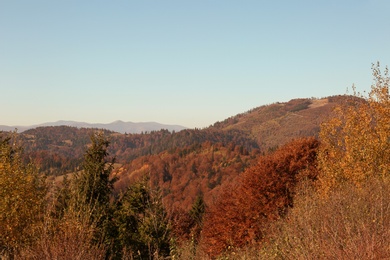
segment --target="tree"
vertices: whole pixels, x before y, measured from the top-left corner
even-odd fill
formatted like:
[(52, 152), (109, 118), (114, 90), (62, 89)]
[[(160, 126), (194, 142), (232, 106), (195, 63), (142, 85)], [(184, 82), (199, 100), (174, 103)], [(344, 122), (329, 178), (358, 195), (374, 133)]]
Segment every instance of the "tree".
[(195, 200), (189, 213), (191, 218), (194, 222), (194, 224), (201, 227), (203, 222), (203, 216), (205, 212), (206, 208), (205, 201), (204, 203), (203, 195), (198, 195)]
[(170, 252), (170, 225), (168, 221), (167, 215), (162, 203), (161, 192), (157, 189), (152, 189), (148, 184), (148, 178), (145, 178), (140, 181), (136, 182), (129, 186), (118, 203), (118, 209), (115, 215), (115, 219), (118, 230), (120, 243), (125, 252), (137, 259), (153, 259), (154, 257), (169, 256)]
[(368, 178), (372, 176), (384, 177), (389, 175), (390, 171), (390, 106), (389, 83), (389, 73), (387, 67), (382, 75), (379, 62), (372, 66), (374, 80), (368, 97), (356, 92), (354, 88), (354, 94), (347, 103), (342, 106), (337, 107), (332, 118), (321, 125), (320, 137), (321, 143), (318, 159), (321, 171), (320, 180), (324, 191), (326, 192), (333, 187), (340, 185), (347, 181), (353, 183), (358, 186)]
[(36, 168), (32, 164), (25, 165), (22, 160), (21, 155), (21, 148), (16, 145), (16, 141), (11, 140), (16, 138), (4, 137), (4, 134), (0, 134), (0, 255), (3, 251), (10, 259), (24, 247), (29, 245), (33, 242), (36, 229), (42, 219), (44, 210), (44, 200), (46, 192), (45, 178), (39, 174)]
[(98, 132), (91, 135), (91, 143), (84, 155), (84, 160), (82, 164), (82, 171), (76, 173), (70, 185), (69, 190), (66, 186), (62, 192), (62, 198), (70, 197), (68, 202), (64, 201), (60, 202), (67, 207), (64, 215), (76, 215), (82, 223), (87, 221), (89, 225), (96, 227), (94, 234), (94, 240), (95, 244), (104, 243), (107, 248), (110, 248), (107, 257), (111, 257), (115, 255), (117, 250), (116, 244), (113, 242), (117, 233), (112, 221), (112, 219), (115, 209), (110, 201), (113, 190), (113, 185), (117, 179), (111, 175), (115, 158), (109, 159), (109, 155), (107, 150), (110, 142), (105, 138), (102, 132)]
[(83, 169), (82, 171), (75, 174), (73, 185), (73, 195), (76, 200), (75, 203), (80, 207), (86, 206), (92, 208), (94, 218), (98, 219), (104, 217), (108, 212), (110, 199), (113, 189), (113, 184), (118, 179), (110, 177), (115, 160), (114, 158), (110, 161), (107, 160), (108, 154), (107, 149), (109, 145), (109, 141), (104, 137), (102, 133), (96, 133), (91, 136), (92, 145), (87, 150), (84, 155), (84, 160), (82, 165)]
[(303, 179), (315, 179), (317, 174), (316, 165), (316, 158), (319, 142), (313, 138), (307, 138), (290, 142), (269, 155), (260, 157), (257, 164), (249, 168), (233, 183), (222, 191), (217, 201), (210, 206), (205, 216), (200, 244), (203, 249), (210, 257), (214, 257), (223, 252), (229, 250), (233, 251), (246, 245), (259, 243), (264, 240), (269, 223), (285, 216), (288, 209), (293, 206), (293, 201), (296, 185)]
[(116, 248), (112, 241), (116, 231), (112, 224), (113, 209), (110, 201), (110, 197), (113, 190), (113, 184), (116, 179), (110, 177), (113, 166), (114, 159), (109, 161), (107, 149), (109, 143), (101, 132), (91, 135), (91, 144), (85, 152), (82, 171), (75, 173), (69, 181), (65, 175), (62, 185), (57, 191), (53, 192), (54, 196), (54, 207), (50, 208), (45, 216), (44, 223), (38, 231), (36, 243), (25, 252), (26, 258), (41, 259), (57, 258), (88, 259), (114, 258)]

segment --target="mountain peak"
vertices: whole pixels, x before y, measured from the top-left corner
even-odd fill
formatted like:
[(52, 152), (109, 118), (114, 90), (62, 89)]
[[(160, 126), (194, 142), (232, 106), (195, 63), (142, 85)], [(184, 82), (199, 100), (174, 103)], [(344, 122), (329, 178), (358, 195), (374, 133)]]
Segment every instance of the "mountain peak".
[(125, 122), (121, 120), (117, 120), (111, 123), (112, 124), (121, 124), (125, 123)]

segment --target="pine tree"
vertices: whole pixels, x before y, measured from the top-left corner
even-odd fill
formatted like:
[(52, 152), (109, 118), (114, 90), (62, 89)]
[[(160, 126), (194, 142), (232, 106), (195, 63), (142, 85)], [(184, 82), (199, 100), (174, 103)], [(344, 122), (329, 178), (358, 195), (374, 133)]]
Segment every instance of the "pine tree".
[(140, 181), (136, 182), (129, 187), (118, 203), (118, 209), (115, 215), (115, 219), (118, 229), (120, 244), (128, 254), (137, 259), (152, 259), (156, 257), (169, 256), (170, 252), (170, 226), (168, 221), (167, 214), (163, 206), (161, 192), (157, 189), (153, 189), (148, 185), (149, 179), (145, 178)]
[(196, 226), (197, 225), (201, 226), (203, 221), (203, 216), (205, 212), (206, 208), (206, 206), (204, 202), (203, 195), (198, 195), (195, 200), (189, 213), (191, 217), (191, 218), (194, 222)]
[(189, 210), (189, 215), (191, 219), (192, 224), (191, 231), (192, 242), (196, 245), (197, 245), (203, 225), (203, 219), (206, 209), (206, 205), (203, 198), (203, 195), (198, 195), (195, 200), (190, 211)]
[(118, 179), (110, 177), (115, 160), (114, 158), (109, 161), (107, 159), (109, 155), (107, 151), (110, 142), (100, 132), (91, 135), (92, 144), (87, 150), (85, 154), (81, 172), (76, 173), (73, 185), (73, 195), (79, 207), (84, 207), (86, 206), (92, 209), (93, 217), (97, 219), (104, 217), (108, 212), (110, 199), (113, 189), (113, 184)]
[[(114, 241), (117, 234), (116, 228), (113, 224), (112, 219), (115, 209), (110, 201), (113, 190), (113, 185), (117, 179), (116, 177), (111, 177), (115, 158), (109, 159), (109, 154), (107, 150), (110, 142), (104, 136), (102, 132), (98, 132), (91, 135), (91, 144), (84, 154), (84, 160), (82, 166), (82, 171), (76, 173), (70, 186), (70, 201), (65, 203), (68, 207), (66, 210), (68, 215), (74, 215), (79, 216), (81, 222), (89, 222), (91, 226), (95, 226), (94, 239), (96, 244), (103, 243), (109, 249), (107, 257), (112, 257), (116, 255), (118, 249)], [(68, 192), (65, 189), (65, 194)]]

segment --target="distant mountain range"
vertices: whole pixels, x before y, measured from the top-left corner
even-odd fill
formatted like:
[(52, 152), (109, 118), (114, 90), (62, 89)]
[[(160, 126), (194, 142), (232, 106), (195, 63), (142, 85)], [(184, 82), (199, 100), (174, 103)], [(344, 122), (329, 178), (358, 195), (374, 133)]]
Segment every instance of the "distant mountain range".
[(32, 129), (39, 127), (54, 126), (70, 126), (80, 128), (91, 128), (106, 129), (112, 131), (118, 132), (123, 134), (126, 133), (136, 133), (156, 131), (163, 129), (171, 131), (180, 131), (187, 128), (179, 125), (172, 125), (162, 124), (155, 122), (136, 122), (138, 123), (130, 122), (125, 122), (120, 120), (105, 124), (103, 123), (91, 123), (72, 121), (67, 121), (61, 120), (56, 122), (50, 122), (36, 125), (26, 126), (12, 126), (0, 125), (0, 131), (13, 131), (17, 129), (19, 133), (23, 132), (27, 130)]

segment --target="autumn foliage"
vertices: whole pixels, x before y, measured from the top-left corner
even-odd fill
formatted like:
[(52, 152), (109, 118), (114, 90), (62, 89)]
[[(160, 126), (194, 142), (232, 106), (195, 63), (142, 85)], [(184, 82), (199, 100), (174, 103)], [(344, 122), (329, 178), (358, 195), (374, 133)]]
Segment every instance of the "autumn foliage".
[(325, 192), (337, 186), (342, 185), (346, 182), (352, 182), (359, 187), (368, 178), (374, 176), (386, 177), (390, 172), (390, 113), (389, 74), (387, 68), (382, 76), (378, 63), (373, 68), (374, 83), (368, 96), (366, 97), (356, 92), (343, 106), (338, 107), (330, 120), (322, 124), (321, 128), (320, 137), (322, 144), (319, 153), (319, 165), (321, 169), (321, 173), (320, 180)]
[(34, 235), (41, 221), (44, 207), (46, 188), (44, 179), (33, 165), (27, 165), (23, 163), (21, 155), (21, 150), (12, 138), (0, 135), (0, 257), (3, 252), (11, 258), (20, 250), (31, 244), (34, 239)]
[(296, 185), (301, 179), (306, 178), (316, 179), (316, 155), (318, 147), (318, 142), (313, 138), (308, 139), (296, 140), (284, 146), (271, 155), (261, 157), (257, 165), (251, 167), (244, 173), (236, 184), (232, 184), (225, 189), (216, 203), (211, 206), (206, 216), (201, 240), (202, 246), (209, 256), (213, 257), (227, 250), (233, 250), (242, 246), (259, 242), (265, 237), (265, 230), (268, 223), (286, 215), (288, 208), (293, 206), (293, 199)]
[[(390, 161), (390, 115), (389, 74), (387, 68), (382, 75), (378, 64), (373, 66), (374, 83), (368, 97), (355, 92), (353, 96), (341, 96), (318, 99), (299, 99), (265, 106), (231, 118), (205, 129), (189, 129), (174, 133), (164, 130), (132, 135), (103, 131), (97, 134), (94, 130), (70, 128), (65, 126), (34, 129), (21, 134), (0, 133), (0, 258), (14, 259), (220, 259), (386, 259), (390, 257), (389, 227), (390, 223), (389, 185)], [(319, 120), (335, 106), (335, 111), (327, 121), (322, 124), (318, 140)], [(292, 138), (308, 135), (314, 136), (286, 142)], [(18, 147), (16, 140), (21, 140), (22, 147)], [(288, 127), (298, 120), (300, 124)]]

